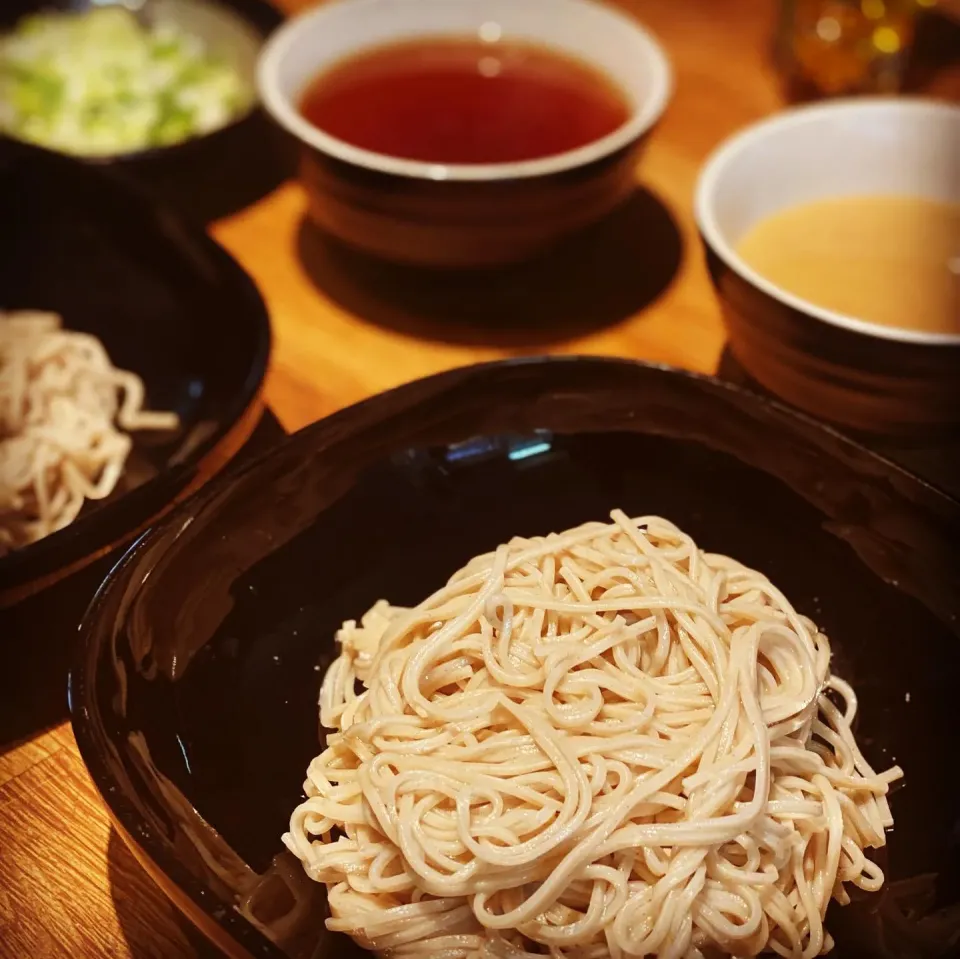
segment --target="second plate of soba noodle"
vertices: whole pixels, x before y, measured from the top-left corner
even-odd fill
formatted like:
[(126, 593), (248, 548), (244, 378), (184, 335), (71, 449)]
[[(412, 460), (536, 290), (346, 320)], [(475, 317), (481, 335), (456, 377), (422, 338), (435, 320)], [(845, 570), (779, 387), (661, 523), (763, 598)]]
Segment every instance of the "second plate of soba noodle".
[(140, 431), (173, 432), (181, 425), (176, 412), (146, 410), (144, 383), (136, 373), (114, 367), (102, 343), (92, 334), (66, 330), (58, 314), (36, 311), (17, 311), (0, 315), (0, 556), (38, 541), (73, 522), (87, 503), (103, 500), (116, 491), (134, 444), (130, 434)]
[(960, 733), (954, 686), (960, 671), (960, 505), (846, 440), (717, 381), (627, 362), (571, 359), (502, 363), (446, 373), (369, 400), (295, 435), (254, 466), (213, 486), (145, 538), (110, 577), (82, 631), (83, 646), (73, 676), (75, 731), (94, 778), (128, 835), (190, 916), (231, 954), (293, 959), (377, 956), (387, 959), (672, 959), (953, 956), (960, 941), (960, 780), (949, 756)]
[[(251, 281), (235, 262), (201, 230), (179, 222), (153, 200), (110, 174), (13, 141), (0, 142), (0, 219), (10, 227), (0, 239), (0, 610), (23, 607), (24, 601), (118, 549), (189, 488), (227, 461), (255, 424), (258, 394), (269, 351), (269, 325), (264, 305)], [(76, 592), (65, 627), (39, 621), (46, 610), (66, 609), (66, 601), (39, 603), (17, 615), (16, 630), (4, 620), (0, 632), (45, 635), (73, 628), (97, 581)]]

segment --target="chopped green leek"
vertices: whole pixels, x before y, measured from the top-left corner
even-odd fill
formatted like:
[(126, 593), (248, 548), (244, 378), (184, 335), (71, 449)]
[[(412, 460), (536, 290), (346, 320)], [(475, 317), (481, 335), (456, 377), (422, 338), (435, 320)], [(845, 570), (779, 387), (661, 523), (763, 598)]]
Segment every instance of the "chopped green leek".
[(173, 144), (221, 128), (249, 107), (253, 96), (249, 85), (232, 66), (209, 53), (201, 40), (169, 22), (144, 26), (128, 11), (118, 6), (107, 6), (80, 13), (43, 13), (23, 18), (12, 32), (0, 38), (0, 129), (13, 136), (63, 152), (82, 155), (113, 155)]

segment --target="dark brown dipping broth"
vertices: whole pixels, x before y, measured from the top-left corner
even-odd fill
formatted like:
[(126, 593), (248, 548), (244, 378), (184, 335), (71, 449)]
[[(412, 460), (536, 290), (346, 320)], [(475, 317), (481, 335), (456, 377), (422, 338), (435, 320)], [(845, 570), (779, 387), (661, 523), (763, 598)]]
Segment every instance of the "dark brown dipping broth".
[(631, 104), (625, 93), (606, 75), (585, 62), (536, 44), (514, 41), (490, 43), (478, 39), (431, 38), (379, 46), (348, 58), (321, 72), (308, 86), (301, 100), (301, 113), (310, 123), (337, 138), (364, 149), (396, 157), (436, 163), (475, 164), (525, 161), (566, 152), (601, 138), (619, 128), (630, 116)]

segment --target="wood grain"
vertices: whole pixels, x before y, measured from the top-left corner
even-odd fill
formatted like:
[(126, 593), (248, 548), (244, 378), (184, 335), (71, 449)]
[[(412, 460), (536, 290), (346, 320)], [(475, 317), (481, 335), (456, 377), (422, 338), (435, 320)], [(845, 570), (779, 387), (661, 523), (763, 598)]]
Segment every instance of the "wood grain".
[(0, 956), (22, 959), (72, 959), (76, 957), (197, 957), (173, 909), (113, 833), (99, 797), (86, 772), (68, 725), (41, 736), (44, 758), (32, 763), (37, 751), (27, 751), (24, 744), (3, 758), (25, 758), (23, 770), (0, 786)]
[[(724, 337), (694, 228), (691, 199), (698, 168), (709, 151), (736, 128), (781, 107), (779, 87), (768, 57), (774, 4), (766, 0), (621, 0), (661, 37), (673, 63), (677, 81), (673, 100), (638, 169), (638, 197), (615, 221), (532, 266), (504, 271), (494, 282), (426, 275), (363, 263), (330, 246), (304, 224), (304, 196), (296, 184), (287, 184), (252, 207), (214, 226), (213, 232), (255, 278), (270, 308), (276, 341), (265, 399), (290, 431), (372, 393), (453, 366), (501, 356), (543, 352), (607, 354), (652, 359), (707, 372), (715, 369)], [(171, 907), (116, 838), (66, 724), (0, 748), (0, 957), (14, 959), (62, 957), (195, 959), (210, 952), (182, 927)], [(287, 0), (289, 11), (307, 5)]]
[[(267, 299), (277, 337), (266, 397), (289, 430), (366, 395), (442, 369), (506, 355), (544, 352), (610, 354), (642, 357), (706, 371), (714, 369), (724, 339), (692, 222), (691, 197), (699, 167), (706, 154), (730, 132), (780, 106), (778, 83), (766, 56), (770, 33), (770, 4), (753, 0), (730, 0), (717, 15), (708, 0), (677, 4), (669, 0), (629, 0), (621, 5), (637, 13), (664, 41), (678, 78), (673, 100), (639, 167), (639, 182), (645, 190), (634, 216), (593, 238), (525, 270), (504, 271), (502, 284), (490, 284), (479, 306), (468, 308), (479, 292), (467, 280), (462, 288), (444, 278), (359, 263), (316, 236), (304, 222), (305, 198), (297, 185), (287, 184), (263, 202), (217, 226), (214, 234), (251, 272)], [(663, 247), (679, 245), (679, 264), (664, 262)], [(569, 302), (580, 305), (580, 317), (570, 316)]]

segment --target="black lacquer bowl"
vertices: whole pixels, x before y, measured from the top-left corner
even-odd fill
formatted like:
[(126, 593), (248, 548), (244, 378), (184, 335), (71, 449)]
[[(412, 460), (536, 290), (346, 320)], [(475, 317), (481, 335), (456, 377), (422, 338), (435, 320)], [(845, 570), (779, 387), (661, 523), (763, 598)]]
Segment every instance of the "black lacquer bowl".
[[(6, 141), (0, 151), (0, 310), (39, 309), (60, 312), (67, 328), (91, 332), (102, 341), (114, 363), (143, 377), (149, 408), (178, 412), (182, 427), (173, 433), (133, 433), (134, 447), (117, 490), (104, 501), (88, 503), (73, 524), (36, 543), (0, 557), (0, 608), (9, 608), (132, 538), (158, 513), (224, 463), (251, 433), (260, 410), (259, 395), (270, 349), (270, 326), (263, 302), (251, 279), (223, 249), (198, 229), (188, 227), (134, 187), (112, 175), (43, 151)], [(0, 618), (0, 640), (12, 626)]]
[[(884, 891), (829, 914), (839, 957), (955, 956), (960, 928), (960, 781), (955, 760), (960, 724), (956, 690), (960, 669), (960, 504), (830, 431), (715, 380), (617, 360), (557, 359), (499, 363), (441, 374), (356, 405), (297, 434), (249, 468), (214, 483), (139, 541), (109, 578), (89, 611), (71, 684), (72, 721), (81, 750), (123, 836), (166, 891), (230, 956), (358, 956), (346, 939), (321, 932), (322, 897), (294, 862), (272, 863), (318, 741), (316, 701), (321, 672), (332, 658), (334, 630), (382, 596), (401, 604), (416, 603), (473, 555), (516, 535), (538, 534), (605, 517), (611, 508), (664, 514), (689, 531), (708, 550), (724, 551), (764, 571), (831, 635), (839, 671), (860, 693), (859, 741), (876, 765), (901, 762), (907, 777), (892, 799), (897, 825), (882, 855), (889, 879)], [(281, 946), (270, 941), (234, 907), (236, 891), (254, 896), (254, 915), (282, 912), (301, 899), (306, 919)]]

